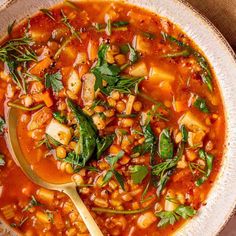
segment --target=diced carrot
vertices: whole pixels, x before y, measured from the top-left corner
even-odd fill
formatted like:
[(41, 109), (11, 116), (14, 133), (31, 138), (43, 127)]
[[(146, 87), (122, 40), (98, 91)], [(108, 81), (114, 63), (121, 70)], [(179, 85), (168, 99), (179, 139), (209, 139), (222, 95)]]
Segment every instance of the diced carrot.
[(54, 223), (55, 227), (59, 230), (63, 229), (65, 225), (62, 218), (60, 213), (55, 213), (54, 216)]
[(176, 101), (174, 102), (173, 103), (173, 107), (176, 112), (181, 112), (186, 110), (186, 107), (184, 102), (182, 101)]
[(123, 165), (127, 164), (130, 160), (131, 158), (126, 155), (125, 155), (120, 159), (119, 163), (122, 165)]
[(42, 94), (43, 100), (45, 104), (47, 107), (51, 107), (53, 105), (53, 101), (51, 97), (49, 92), (47, 90), (46, 92)]
[(45, 57), (45, 58), (33, 66), (30, 70), (30, 72), (31, 74), (39, 76), (41, 72), (47, 68), (51, 65), (52, 61), (50, 58), (51, 57)]
[(116, 155), (114, 154), (120, 153), (118, 152), (122, 149), (120, 147), (116, 145), (112, 145), (110, 148), (110, 153)]

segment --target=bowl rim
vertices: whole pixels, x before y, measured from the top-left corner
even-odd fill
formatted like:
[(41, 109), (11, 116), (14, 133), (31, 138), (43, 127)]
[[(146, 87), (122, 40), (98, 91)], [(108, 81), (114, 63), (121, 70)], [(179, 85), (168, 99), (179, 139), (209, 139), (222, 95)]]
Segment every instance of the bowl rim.
[[(187, 34), (205, 53), (216, 74), (217, 81), (221, 78), (225, 79), (225, 75), (220, 75), (220, 71), (216, 70), (219, 59), (218, 57), (215, 61), (213, 57), (215, 53), (211, 48), (208, 52), (202, 48), (206, 48), (207, 43), (198, 39), (202, 33), (197, 33), (194, 36), (194, 31), (192, 32), (187, 23), (180, 23), (177, 14), (173, 12), (174, 8), (181, 9), (194, 20), (193, 24), (199, 23), (203, 25), (206, 31), (204, 35), (207, 31), (217, 41), (216, 44), (224, 54), (229, 64), (234, 65), (231, 69), (234, 71), (230, 74), (230, 78), (236, 77), (236, 57), (235, 53), (225, 38), (209, 19), (208, 19), (197, 10), (189, 3), (184, 0), (162, 0), (162, 2), (155, 0), (113, 0), (116, 1), (136, 5), (152, 11), (159, 15), (168, 19), (175, 24), (179, 26), (181, 30)], [(225, 170), (231, 170), (231, 174), (227, 176), (232, 180), (236, 180), (236, 175), (233, 175), (232, 170), (236, 170), (236, 165), (231, 165), (233, 164), (228, 162), (234, 160), (227, 160), (233, 158), (233, 154), (236, 154), (236, 129), (230, 130), (236, 123), (231, 121), (233, 114), (236, 114), (236, 109), (231, 105), (224, 104), (227, 127), (226, 148), (225, 154), (229, 155), (229, 158), (224, 157), (224, 161), (216, 181), (218, 183), (221, 177), (226, 175)], [(219, 234), (233, 215), (236, 210), (236, 191), (234, 191), (234, 198), (230, 200), (230, 204), (228, 204), (228, 209), (224, 213), (224, 219), (218, 221), (217, 225), (214, 225), (207, 235)], [(13, 16), (7, 14), (22, 4), (31, 1), (25, 0), (9, 0), (7, 4), (3, 5), (0, 5), (0, 20), (4, 21), (2, 29), (6, 29), (8, 17), (9, 18)], [(26, 17), (29, 12), (31, 16), (41, 7), (39, 6), (49, 7), (62, 2), (62, 0), (43, 0), (28, 9), (23, 13), (21, 12), (18, 14)], [(225, 87), (223, 89), (222, 84), (227, 84), (227, 80), (226, 82), (218, 83), (222, 95), (227, 97), (222, 99), (228, 101)], [(231, 89), (228, 89), (232, 97), (236, 99), (236, 95), (232, 94), (232, 90), (236, 89), (236, 85), (234, 82)], [(177, 231), (176, 234), (181, 235), (194, 235), (192, 234), (182, 234), (181, 232), (186, 225), (185, 223), (184, 226)], [(215, 190), (215, 183), (210, 192), (209, 196), (210, 198)], [(202, 216), (202, 209), (200, 213), (196, 218)], [(92, 2), (95, 0), (87, 0), (87, 2)], [(194, 219), (187, 223), (189, 225)], [(163, 9), (164, 5), (168, 9)], [(169, 15), (172, 11), (173, 16)], [(22, 18), (16, 23), (21, 22)], [(233, 112), (229, 111), (232, 107)], [(180, 20), (183, 16), (179, 16)], [(229, 185), (227, 190), (230, 190)], [(236, 181), (234, 183), (236, 188)], [(31, 0), (32, 3), (35, 0)], [(220, 62), (220, 68), (222, 63)], [(112, 2), (108, 0), (106, 1)], [(200, 28), (200, 26), (196, 28)], [(210, 49), (210, 45), (208, 45)]]

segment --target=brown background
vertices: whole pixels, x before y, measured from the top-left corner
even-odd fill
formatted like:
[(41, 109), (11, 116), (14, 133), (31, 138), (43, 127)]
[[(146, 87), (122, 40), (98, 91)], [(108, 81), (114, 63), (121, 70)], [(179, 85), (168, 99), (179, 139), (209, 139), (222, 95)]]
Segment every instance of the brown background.
[[(200, 12), (213, 22), (216, 27), (218, 28), (228, 41), (236, 52), (236, 0), (186, 0)], [(224, 230), (220, 233), (220, 236), (236, 236), (236, 216), (234, 216), (226, 226)]]

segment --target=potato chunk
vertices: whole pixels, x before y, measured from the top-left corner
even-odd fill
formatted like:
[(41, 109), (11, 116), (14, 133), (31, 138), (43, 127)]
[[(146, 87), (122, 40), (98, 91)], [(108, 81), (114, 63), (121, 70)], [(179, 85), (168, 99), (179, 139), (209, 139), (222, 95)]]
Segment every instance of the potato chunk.
[(136, 77), (140, 77), (147, 76), (148, 74), (148, 72), (146, 64), (143, 62), (139, 62), (141, 63), (138, 63), (134, 65), (130, 68), (129, 74), (132, 76)]
[(69, 142), (71, 138), (71, 135), (70, 128), (58, 122), (57, 120), (53, 119), (52, 119), (50, 123), (47, 127), (46, 130), (46, 134), (50, 135), (51, 137), (60, 143), (64, 145), (68, 145)]
[(149, 42), (146, 40), (148, 39), (146, 39), (140, 35), (138, 35), (134, 37), (133, 44), (134, 48), (138, 51), (142, 53), (147, 53), (147, 54), (151, 52), (151, 46)]
[(95, 97), (95, 93), (94, 88), (96, 78), (93, 74), (89, 73), (85, 74), (83, 77), (84, 82), (83, 80), (82, 93), (82, 99), (85, 106), (91, 106), (93, 103)]
[(163, 81), (172, 82), (175, 80), (175, 76), (172, 73), (155, 66), (151, 67), (149, 75), (149, 79), (155, 81), (159, 82)]
[(197, 117), (192, 114), (192, 113), (188, 111), (189, 112), (187, 112), (180, 118), (178, 122), (180, 125), (184, 125), (190, 130), (193, 132), (204, 131), (204, 132), (208, 132), (208, 127), (204, 125), (201, 121), (199, 121)]
[(29, 123), (27, 128), (31, 131), (39, 128), (42, 128), (43, 125), (49, 121), (52, 117), (52, 113), (50, 109), (46, 107), (44, 107), (32, 115), (32, 117)]
[(81, 81), (78, 74), (75, 70), (72, 70), (72, 71), (67, 82), (68, 89), (74, 94), (76, 94), (80, 92), (81, 88)]

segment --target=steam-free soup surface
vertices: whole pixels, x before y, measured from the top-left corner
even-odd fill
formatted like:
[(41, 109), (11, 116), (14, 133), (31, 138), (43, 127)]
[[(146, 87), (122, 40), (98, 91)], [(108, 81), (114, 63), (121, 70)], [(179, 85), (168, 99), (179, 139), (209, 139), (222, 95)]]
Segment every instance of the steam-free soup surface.
[(66, 3), (49, 10), (45, 9), (18, 26), (10, 25), (8, 37), (2, 42), (0, 50), (0, 154), (0, 215), (12, 227), (27, 236), (49, 235), (85, 236), (89, 234), (84, 223), (70, 200), (65, 194), (48, 190), (32, 184), (15, 164), (9, 153), (4, 137), (7, 133), (4, 117), (10, 107), (14, 107), (20, 111), (16, 133), (22, 150), (27, 160), (35, 172), (45, 180), (56, 183), (74, 181), (80, 195), (104, 234), (129, 236), (140, 235), (169, 235), (176, 231), (186, 220), (197, 216), (199, 208), (206, 204), (206, 197), (215, 180), (221, 165), (224, 147), (225, 123), (222, 101), (215, 76), (203, 52), (176, 26), (167, 20), (152, 13), (136, 7), (117, 3), (100, 2)]

